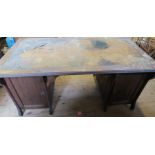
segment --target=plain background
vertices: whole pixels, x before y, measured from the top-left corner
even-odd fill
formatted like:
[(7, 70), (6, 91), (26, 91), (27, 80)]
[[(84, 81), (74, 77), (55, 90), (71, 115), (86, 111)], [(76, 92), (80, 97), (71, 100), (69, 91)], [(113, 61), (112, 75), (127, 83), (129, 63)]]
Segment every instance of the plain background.
[[(0, 37), (31, 37), (88, 37), (130, 37), (155, 36), (155, 7), (154, 0), (73, 0), (4, 0), (0, 0)], [(133, 154), (140, 155), (144, 154), (153, 155), (155, 154), (154, 144), (155, 138), (155, 118), (80, 118), (30, 118), (18, 117), (16, 118), (0, 118), (0, 154), (5, 155), (55, 155), (104, 155), (102, 154), (109, 155), (115, 154), (122, 155), (129, 155)]]

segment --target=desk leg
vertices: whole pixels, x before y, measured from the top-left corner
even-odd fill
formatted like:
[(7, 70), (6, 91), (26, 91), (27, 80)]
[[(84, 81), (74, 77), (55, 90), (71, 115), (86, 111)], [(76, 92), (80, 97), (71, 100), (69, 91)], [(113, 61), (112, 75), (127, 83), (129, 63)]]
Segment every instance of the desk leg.
[(113, 90), (115, 82), (115, 75), (94, 75), (95, 79), (97, 84), (103, 100), (103, 109), (106, 113), (107, 109), (107, 108), (110, 103), (111, 94)]
[(139, 82), (139, 86), (136, 88), (135, 89), (135, 90), (132, 96), (130, 103), (131, 103), (130, 110), (134, 110), (135, 109), (136, 101), (144, 88), (149, 80), (154, 76), (152, 75), (145, 75), (145, 76), (142, 81)]
[(46, 82), (47, 80), (46, 84), (47, 82), (46, 86), (47, 84), (47, 89), (49, 101), (49, 114), (53, 114), (55, 107), (53, 104), (54, 91), (55, 81), (57, 77), (58, 76), (53, 76), (51, 77), (47, 77), (47, 78)]
[(107, 110), (107, 106), (111, 104), (115, 105), (120, 104), (129, 104), (131, 105), (130, 108), (132, 111), (135, 107), (136, 101), (143, 89), (149, 80), (153, 75), (148, 73), (143, 73), (145, 74), (115, 74), (105, 75), (99, 74), (101, 75), (95, 75), (95, 78), (102, 96), (103, 100), (103, 107), (105, 112)]
[(10, 96), (14, 102), (16, 107), (18, 111), (19, 116), (23, 116), (24, 112), (25, 111), (24, 106), (22, 102), (15, 89), (12, 83), (11, 84), (11, 80), (9, 78), (5, 78), (4, 80), (3, 78), (3, 84), (5, 87)]

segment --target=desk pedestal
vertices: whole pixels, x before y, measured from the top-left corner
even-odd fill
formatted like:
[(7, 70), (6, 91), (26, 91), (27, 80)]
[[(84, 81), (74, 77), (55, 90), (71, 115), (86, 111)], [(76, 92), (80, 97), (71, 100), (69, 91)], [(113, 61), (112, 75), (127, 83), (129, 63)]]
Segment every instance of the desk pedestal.
[(52, 99), (51, 92), (48, 91), (54, 90), (50, 88), (55, 86), (53, 85), (55, 78), (50, 78), (50, 82), (47, 77), (23, 77), (21, 78), (5, 78), (4, 80), (4, 84), (6, 88), (14, 102), (18, 110), (19, 114), (19, 115), (23, 115), (25, 109), (34, 108), (45, 108), (49, 106), (50, 108), (50, 113), (52, 113)]
[(138, 97), (149, 80), (154, 75), (150, 74), (147, 74), (147, 73), (145, 74), (119, 74), (101, 75), (103, 74), (98, 75), (94, 75), (103, 99), (103, 107), (104, 111), (106, 111), (108, 105), (127, 104), (131, 104), (130, 108), (132, 111), (135, 107), (135, 104)]

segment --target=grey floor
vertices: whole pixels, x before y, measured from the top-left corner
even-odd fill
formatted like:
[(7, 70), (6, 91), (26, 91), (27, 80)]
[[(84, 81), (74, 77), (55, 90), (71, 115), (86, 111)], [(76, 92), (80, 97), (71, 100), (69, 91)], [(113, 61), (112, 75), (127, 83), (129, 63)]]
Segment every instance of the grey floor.
[[(130, 111), (128, 106), (126, 105), (112, 106), (109, 107), (107, 112), (103, 112), (102, 109), (102, 101), (94, 80), (92, 75), (82, 75), (78, 76), (61, 76), (57, 78), (54, 96), (54, 103), (56, 106), (54, 113), (51, 115), (48, 114), (48, 109), (32, 109), (26, 110), (24, 116), (29, 117), (34, 116), (38, 117), (61, 116), (115, 116), (155, 116), (155, 80), (150, 80), (149, 82), (138, 99), (136, 107), (134, 111)], [(13, 102), (6, 91), (5, 88), (0, 88), (0, 116), (9, 116), (7, 117), (14, 116), (18, 116), (18, 114), (15, 106)]]

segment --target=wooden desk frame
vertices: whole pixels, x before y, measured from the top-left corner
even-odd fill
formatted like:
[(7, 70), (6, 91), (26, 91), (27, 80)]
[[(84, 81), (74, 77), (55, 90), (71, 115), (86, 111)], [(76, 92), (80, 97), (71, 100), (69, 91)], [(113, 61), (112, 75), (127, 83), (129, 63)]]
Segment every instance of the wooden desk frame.
[(54, 84), (57, 76), (66, 75), (78, 75), (93, 74), (99, 87), (103, 100), (103, 108), (105, 112), (110, 104), (131, 104), (131, 110), (134, 110), (136, 101), (146, 84), (155, 74), (155, 61), (149, 56), (133, 42), (128, 38), (114, 38), (90, 37), (82, 38), (71, 37), (67, 38), (21, 38), (15, 44), (0, 61), (0, 77), (2, 81), (16, 105), (20, 115), (23, 115), (26, 108), (38, 108), (49, 107), (50, 114), (52, 114), (53, 110), (52, 102), (53, 98)]
[[(129, 104), (131, 110), (134, 110), (136, 102), (137, 99), (147, 83), (154, 75), (154, 73), (137, 73), (133, 74), (94, 74), (94, 77), (99, 88), (103, 101), (103, 110), (107, 112), (107, 108), (109, 105), (128, 104)], [(17, 84), (18, 86), (18, 82), (22, 80), (24, 84), (24, 80), (34, 81), (36, 77), (34, 77), (28, 78), (29, 77), (21, 78), (7, 78), (1, 79), (1, 81), (7, 90), (10, 96), (13, 100), (17, 108), (19, 115), (19, 116), (23, 116), (25, 109), (32, 108), (45, 108), (49, 107), (49, 113), (52, 114), (54, 110), (53, 104), (53, 97), (55, 81), (57, 77), (58, 76), (52, 76), (48, 77), (37, 77), (37, 78), (41, 79), (45, 82), (43, 83), (37, 83), (37, 85), (41, 85), (43, 84), (45, 89), (44, 88), (46, 98), (39, 105), (32, 103), (33, 101), (27, 104), (25, 100), (24, 102), (23, 95), (18, 91), (25, 91), (30, 92), (26, 95), (31, 98), (33, 97), (35, 102), (36, 101), (38, 96), (34, 96), (36, 97), (35, 99), (33, 95), (32, 97), (32, 91), (27, 90), (25, 89), (29, 89), (23, 84), (18, 90)], [(38, 91), (34, 90), (40, 95), (42, 90), (39, 89)]]
[[(31, 77), (13, 78), (4, 78), (0, 80), (0, 81), (5, 87), (10, 96), (14, 102), (17, 108), (19, 116), (23, 116), (24, 113), (26, 109), (33, 108), (45, 108), (49, 107), (49, 113), (52, 114), (53, 112), (53, 107), (52, 103), (53, 97), (54, 87), (56, 76), (52, 76), (54, 77)], [(31, 91), (27, 85), (27, 83), (33, 83), (35, 84), (30, 87), (32, 87)], [(41, 100), (39, 103), (34, 101), (39, 101), (39, 99)], [(35, 96), (34, 97), (33, 92), (35, 92)], [(41, 81), (41, 82), (38, 81), (42, 80)], [(37, 84), (38, 86), (38, 87), (36, 86)], [(29, 99), (26, 99), (27, 98)]]

